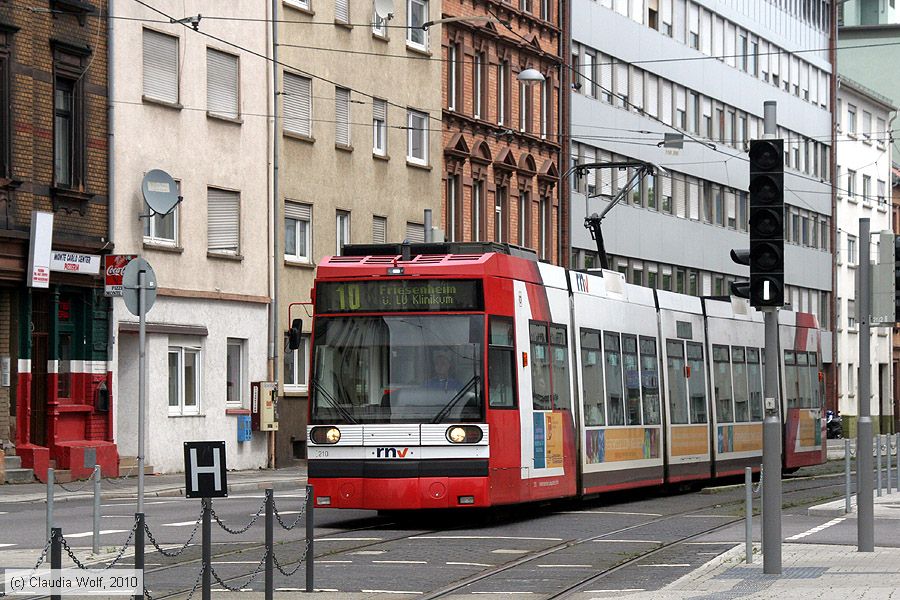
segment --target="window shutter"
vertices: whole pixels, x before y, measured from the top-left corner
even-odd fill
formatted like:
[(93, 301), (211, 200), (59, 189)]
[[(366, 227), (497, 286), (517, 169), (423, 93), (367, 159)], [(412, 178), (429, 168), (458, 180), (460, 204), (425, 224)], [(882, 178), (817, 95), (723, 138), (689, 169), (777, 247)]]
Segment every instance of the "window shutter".
[(648, 74), (645, 104), (645, 109), (651, 116), (658, 117), (658, 78), (654, 75)]
[(335, 5), (335, 20), (344, 23), (349, 23), (349, 0), (336, 0)]
[(766, 75), (769, 71), (769, 47), (768, 42), (760, 39), (759, 46), (759, 53), (758, 60), (760, 77), (765, 81)]
[(335, 88), (335, 107), (336, 143), (347, 146), (350, 146), (350, 114), (349, 110), (350, 102), (350, 90), (342, 88)]
[(386, 243), (386, 218), (384, 217), (374, 216), (372, 226), (372, 239), (373, 243)]
[(628, 95), (628, 64), (617, 60), (615, 67), (616, 69), (616, 95), (627, 97)]
[(663, 0), (661, 8), (661, 18), (663, 23), (672, 25), (672, 2), (665, 0)]
[(675, 208), (675, 213), (677, 217), (687, 218), (686, 209), (687, 182), (681, 178), (674, 179), (674, 191), (673, 195)]
[(600, 75), (600, 79), (599, 83), (602, 89), (601, 92), (609, 93), (613, 93), (613, 74), (612, 76), (613, 70), (612, 58), (608, 55), (600, 55), (598, 58), (599, 63), (598, 68)]
[(643, 71), (639, 69), (632, 67), (630, 71), (630, 88), (631, 92), (630, 99), (633, 105), (640, 109), (644, 109), (643, 92)]
[(292, 202), (285, 202), (284, 210), (285, 214), (285, 218), (307, 221), (307, 222), (311, 221), (311, 215), (312, 209), (311, 205)]
[(712, 23), (712, 55), (716, 57), (721, 57), (724, 53), (724, 36), (725, 22), (721, 19), (713, 16)]
[(676, 90), (676, 109), (682, 111), (686, 111), (686, 91), (684, 87), (679, 86)]
[(212, 188), (208, 188), (208, 250), (213, 251), (237, 252), (239, 248), (239, 193)]
[(702, 97), (702, 115), (708, 117), (712, 118), (712, 103), (711, 99), (707, 97)]
[(662, 197), (672, 197), (672, 175), (660, 175), (659, 178), (661, 179), (662, 189)]
[(734, 25), (726, 21), (725, 24), (725, 46), (724, 50), (725, 56), (725, 63), (734, 68), (737, 64), (735, 55), (736, 53), (736, 30)]
[(695, 219), (699, 219), (700, 214), (699, 205), (699, 182), (695, 180), (690, 182), (689, 193), (689, 218)]
[[(612, 195), (612, 175), (613, 171), (610, 169), (599, 169), (600, 177), (600, 186), (599, 193), (606, 195)], [(599, 152), (596, 159), (600, 162), (610, 162), (611, 158), (609, 154), (604, 152)]]
[(172, 103), (178, 103), (178, 38), (146, 29), (143, 32), (143, 95), (149, 98)]
[(238, 69), (238, 57), (212, 49), (207, 49), (207, 110), (212, 113), (232, 118), (237, 118), (239, 114)]
[(405, 239), (412, 243), (424, 243), (425, 237), (424, 225), (422, 224), (407, 222), (406, 227)]
[(661, 118), (665, 124), (672, 124), (672, 119), (673, 109), (672, 104), (673, 100), (672, 95), (672, 83), (668, 81), (662, 81), (662, 111)]
[(283, 101), (284, 129), (290, 132), (311, 137), (311, 80), (285, 72), (283, 83)]
[[(727, 190), (725, 192), (725, 200), (727, 216), (727, 219), (736, 221), (736, 196), (734, 192), (735, 191)], [(726, 221), (726, 226), (728, 223)]]
[(387, 103), (383, 100), (377, 99), (373, 101), (373, 119), (382, 121), (386, 122), (387, 118)]
[(712, 15), (709, 11), (703, 10), (701, 13), (700, 38), (701, 36), (701, 48), (704, 53), (708, 55), (712, 55), (712, 41), (711, 37), (712, 27)]

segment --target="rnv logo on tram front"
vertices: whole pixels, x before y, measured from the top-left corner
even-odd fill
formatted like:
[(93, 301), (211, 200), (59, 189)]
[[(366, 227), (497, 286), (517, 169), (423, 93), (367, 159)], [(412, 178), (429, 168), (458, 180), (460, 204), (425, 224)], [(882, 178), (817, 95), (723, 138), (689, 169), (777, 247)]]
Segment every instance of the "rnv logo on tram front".
[(406, 458), (409, 451), (409, 447), (400, 449), (393, 447), (380, 447), (375, 449), (375, 458), (399, 458), (401, 459)]

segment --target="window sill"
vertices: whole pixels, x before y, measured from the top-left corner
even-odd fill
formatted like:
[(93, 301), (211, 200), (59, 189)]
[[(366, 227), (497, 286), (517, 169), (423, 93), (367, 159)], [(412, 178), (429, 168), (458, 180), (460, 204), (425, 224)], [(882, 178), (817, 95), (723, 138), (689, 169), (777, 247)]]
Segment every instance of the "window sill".
[(207, 255), (208, 258), (216, 259), (220, 259), (229, 261), (240, 262), (244, 259), (243, 255), (239, 254), (234, 254), (221, 252), (209, 251), (208, 250)]
[(846, 198), (847, 201), (853, 204), (857, 204), (860, 202), (852, 196), (850, 195), (849, 194)]
[(179, 254), (184, 253), (184, 248), (180, 246), (167, 244), (158, 242), (149, 241), (145, 239), (142, 246), (146, 250), (165, 252)]
[(250, 415), (251, 413), (249, 409), (235, 407), (233, 408), (225, 408), (225, 415)]
[(283, 395), (289, 397), (293, 397), (308, 396), (308, 387), (299, 385), (285, 385), (283, 388)]
[(879, 203), (876, 208), (880, 212), (887, 212), (887, 208), (885, 204), (881, 203)]
[(406, 162), (407, 166), (424, 170), (430, 171), (434, 168), (427, 164), (411, 161), (408, 157)]
[(297, 259), (284, 258), (284, 265), (288, 267), (292, 267), (304, 269), (314, 270), (318, 266), (314, 263), (307, 261), (295, 260)]
[(172, 109), (179, 110), (183, 109), (183, 105), (177, 102), (173, 103), (145, 96), (142, 95), (142, 102), (150, 104), (154, 104), (160, 106)]
[(388, 35), (379, 33), (373, 31), (372, 34), (372, 38), (379, 41), (387, 43), (391, 40), (390, 39)]
[(374, 159), (382, 161), (389, 161), (390, 159), (389, 155), (385, 154), (380, 154), (374, 151), (372, 155)]
[(208, 118), (220, 121), (239, 125), (243, 124), (243, 119), (240, 117), (230, 117), (223, 115), (218, 114), (207, 111), (207, 116)]
[(301, 6), (292, 2), (285, 0), (281, 3), (286, 7), (290, 8), (296, 11), (310, 16), (314, 16), (316, 12), (309, 8)]
[(352, 30), (354, 26), (351, 24), (347, 22), (341, 21), (335, 19), (334, 22), (335, 25), (348, 31), (352, 31)]
[(423, 56), (432, 57), (432, 53), (426, 48), (414, 44), (407, 39), (406, 46), (406, 50)]
[(343, 144), (339, 143), (335, 143), (335, 149), (350, 153), (352, 153), (354, 149), (352, 145)]
[(168, 413), (168, 418), (205, 418), (205, 414), (198, 413), (196, 414), (169, 413)]
[(283, 130), (283, 137), (289, 138), (309, 143), (315, 143), (315, 138), (311, 136), (306, 135)]

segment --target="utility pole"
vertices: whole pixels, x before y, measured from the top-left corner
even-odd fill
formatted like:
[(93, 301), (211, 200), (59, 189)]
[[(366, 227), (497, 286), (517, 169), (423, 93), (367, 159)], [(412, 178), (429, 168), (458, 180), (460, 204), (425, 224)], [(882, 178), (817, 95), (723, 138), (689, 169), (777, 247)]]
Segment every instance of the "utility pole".
[(858, 552), (874, 552), (874, 510), (873, 487), (873, 426), (870, 413), (871, 365), (870, 350), (871, 304), (870, 300), (871, 284), (870, 246), (871, 242), (870, 218), (860, 218), (859, 223), (860, 244), (859, 285), (859, 310), (858, 314), (859, 332), (859, 383), (858, 387), (859, 407), (857, 453), (857, 464)]

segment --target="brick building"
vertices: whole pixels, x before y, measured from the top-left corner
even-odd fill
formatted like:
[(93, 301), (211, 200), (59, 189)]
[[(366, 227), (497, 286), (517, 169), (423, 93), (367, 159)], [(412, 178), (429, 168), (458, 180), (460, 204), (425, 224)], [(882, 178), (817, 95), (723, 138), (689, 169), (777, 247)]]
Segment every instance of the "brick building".
[[(535, 249), (542, 260), (563, 264), (566, 256), (564, 201), (558, 185), (568, 127), (561, 102), (565, 102), (568, 75), (560, 57), (565, 45), (558, 0), (517, 0), (516, 4), (494, 0), (443, 1), (442, 18), (483, 17), (489, 18), (445, 22), (442, 27), (443, 88), (443, 167), (442, 220), (447, 240), (486, 240), (506, 242)], [(544, 81), (522, 81), (518, 75), (529, 68), (543, 74)]]
[(113, 439), (107, 342), (108, 305), (98, 274), (87, 274), (75, 264), (63, 261), (60, 272), (50, 272), (46, 284), (30, 285), (29, 257), (32, 216), (36, 210), (52, 215), (52, 250), (91, 255), (96, 266), (102, 253), (109, 251), (107, 219), (107, 70), (106, 25), (104, 0), (49, 0), (45, 2), (14, 0), (0, 3), (0, 443), (14, 443), (25, 467), (32, 467), (42, 479), (50, 460), (76, 477), (91, 472), (82, 466), (95, 455), (105, 475), (117, 475), (118, 459)]

